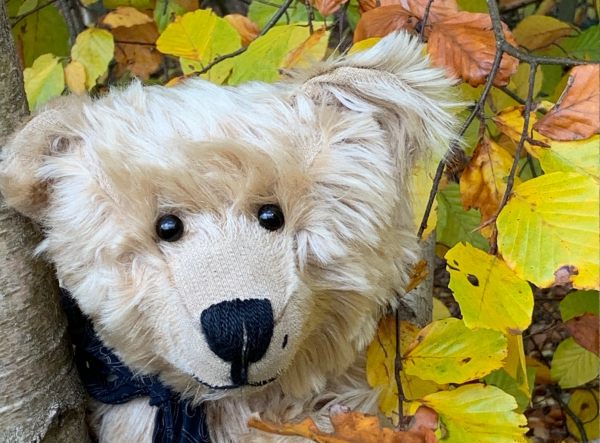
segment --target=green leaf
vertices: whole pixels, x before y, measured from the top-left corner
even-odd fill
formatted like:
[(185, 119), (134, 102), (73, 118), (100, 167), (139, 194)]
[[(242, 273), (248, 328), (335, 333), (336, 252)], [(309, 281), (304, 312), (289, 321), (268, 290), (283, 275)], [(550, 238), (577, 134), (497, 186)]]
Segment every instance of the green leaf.
[(178, 1), (180, 0), (157, 0), (154, 10), (154, 17), (159, 33), (162, 33), (169, 24), (175, 21), (176, 17), (184, 15), (189, 10)]
[(600, 152), (599, 148), (600, 142), (600, 135), (595, 135), (587, 139), (563, 142), (559, 141), (548, 140), (549, 147), (545, 147), (532, 145), (527, 150), (538, 159), (545, 173), (560, 172), (575, 172), (581, 174), (586, 174), (600, 182)]
[[(505, 333), (520, 333), (530, 326), (533, 307), (533, 295), (529, 284), (520, 278), (499, 258), (486, 253), (468, 244), (459, 243), (446, 253), (447, 268), (450, 274), (450, 281), (449, 286), (460, 306), (465, 325), (470, 328), (485, 328), (492, 329)], [(502, 310), (498, 310), (498, 306), (503, 306)]]
[(556, 172), (532, 179), (517, 186), (513, 191), (512, 196), (501, 212), (497, 220), (499, 250), (508, 265), (512, 269), (522, 278), (530, 281), (540, 287), (549, 287), (557, 281), (565, 283), (570, 279), (575, 287), (581, 289), (596, 289), (600, 284), (600, 266), (598, 262), (600, 237), (599, 228), (600, 223), (598, 185), (594, 179), (588, 176), (571, 173)]
[(513, 30), (513, 35), (518, 44), (530, 50), (535, 50), (545, 48), (555, 43), (564, 37), (571, 36), (577, 31), (569, 24), (552, 17), (541, 15), (530, 15), (521, 20)]
[(480, 384), (469, 384), (450, 391), (442, 391), (425, 396), (420, 402), (436, 411), (446, 429), (445, 442), (454, 443), (476, 442), (495, 443), (518, 443), (527, 441), (525, 436), (527, 421), (524, 415), (516, 413), (517, 403), (512, 396), (493, 386), (487, 386)]
[[(501, 389), (508, 394), (514, 397), (518, 405), (517, 412), (523, 412), (529, 405), (530, 401), (531, 391), (529, 396), (521, 389), (518, 381), (506, 372), (508, 371), (501, 368), (484, 377), (484, 380), (486, 384), (495, 386)], [(535, 369), (527, 368), (527, 373), (528, 385), (533, 389), (535, 378)]]
[[(578, 36), (565, 39), (560, 43), (560, 47), (567, 53), (569, 57), (585, 59), (586, 60), (600, 60), (600, 29), (598, 24), (590, 27), (578, 35)], [(560, 54), (564, 56), (564, 52), (557, 49), (555, 49), (556, 55)]]
[(479, 13), (487, 13), (488, 11), (486, 0), (457, 0), (458, 5), (461, 10), (470, 12)]
[[(44, 54), (50, 53), (60, 56), (67, 56), (69, 52), (69, 32), (65, 22), (55, 5), (49, 5), (36, 12), (27, 16), (18, 22), (12, 29), (13, 36), (19, 48), (22, 48), (23, 60), (24, 66), (31, 66), (34, 60)], [(25, 8), (26, 5), (17, 1), (13, 1), (8, 3), (12, 15), (17, 15), (19, 7)]]
[[(275, 81), (280, 77), (279, 68), (284, 65), (289, 54), (298, 49), (302, 49), (303, 44), (311, 40), (310, 30), (307, 26), (291, 25), (275, 26), (266, 34), (254, 40), (243, 54), (236, 58), (229, 84), (234, 85), (253, 80), (269, 82)], [(327, 48), (328, 32), (323, 32), (317, 41), (311, 46), (305, 49), (310, 52), (311, 58), (318, 60), (324, 56)], [(319, 26), (320, 22), (314, 25)]]
[(72, 60), (77, 61), (84, 66), (86, 73), (86, 86), (90, 91), (96, 84), (97, 79), (107, 71), (109, 63), (112, 60), (114, 51), (114, 42), (113, 35), (108, 31), (97, 28), (89, 28), (78, 35), (76, 41), (71, 50), (71, 54)]
[(23, 15), (28, 13), (34, 9), (38, 6), (38, 0), (25, 0), (21, 5), (18, 10), (17, 14), (18, 16)]
[(120, 6), (130, 6), (140, 10), (148, 9), (152, 8), (153, 4), (152, 0), (103, 0), (104, 7), (108, 9), (114, 9)]
[[(249, 7), (248, 14), (248, 18), (255, 23), (262, 29), (278, 11), (285, 0), (274, 0), (266, 2), (259, 0), (253, 0)], [(309, 13), (307, 8), (300, 0), (292, 3), (285, 13), (278, 21), (275, 25), (281, 25), (303, 23), (308, 22)], [(313, 9), (313, 21), (320, 22), (324, 20), (321, 14), (315, 9)]]
[[(529, 65), (524, 63), (519, 65), (515, 74), (511, 76), (508, 88), (520, 97), (526, 97), (528, 92), (529, 72)], [(502, 110), (511, 106), (519, 105), (519, 103), (500, 90), (494, 88), (491, 93), (496, 109)], [(535, 98), (541, 90), (543, 82), (543, 71), (539, 65), (536, 71), (536, 77), (534, 85), (533, 97)]]
[(559, 307), (563, 323), (575, 317), (588, 313), (596, 315), (600, 315), (599, 308), (600, 303), (599, 298), (600, 295), (598, 291), (577, 291), (570, 293), (560, 302)]
[(431, 380), (439, 384), (450, 383), (462, 383), (482, 377), (501, 367), (503, 361), (507, 355), (507, 339), (502, 333), (488, 329), (479, 329), (473, 330), (466, 327), (462, 320), (454, 318), (449, 318), (433, 322), (422, 330), (417, 337), (412, 347), (404, 356), (404, 371), (423, 380)]
[(44, 54), (36, 59), (31, 67), (24, 70), (24, 78), (25, 88), (30, 110), (33, 111), (51, 99), (58, 96), (63, 92), (65, 85), (63, 68), (57, 57), (52, 54)]
[(573, 338), (569, 337), (560, 343), (557, 348), (553, 357), (551, 365), (551, 374), (553, 379), (558, 381), (559, 385), (563, 388), (573, 388), (584, 384), (598, 377), (600, 369), (600, 358), (593, 353), (578, 345)]
[(479, 226), (481, 217), (479, 211), (472, 209), (468, 211), (464, 210), (461, 201), (459, 185), (455, 183), (451, 183), (437, 195), (438, 209), (438, 219), (436, 233), (438, 242), (450, 248), (459, 242), (464, 241), (469, 243), (481, 249), (488, 249), (489, 245), (487, 241), (477, 230)]

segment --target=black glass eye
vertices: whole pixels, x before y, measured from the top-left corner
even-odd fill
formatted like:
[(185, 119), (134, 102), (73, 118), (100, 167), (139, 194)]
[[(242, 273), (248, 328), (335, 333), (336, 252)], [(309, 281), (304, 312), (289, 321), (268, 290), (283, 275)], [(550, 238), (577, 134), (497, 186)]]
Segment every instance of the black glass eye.
[(183, 234), (184, 230), (184, 225), (180, 218), (172, 214), (168, 214), (160, 217), (157, 221), (156, 226), (156, 232), (159, 238), (165, 241), (169, 242), (173, 242), (179, 240)]
[(257, 218), (258, 216), (259, 223), (262, 227), (268, 230), (273, 231), (280, 229), (284, 224), (284, 216), (282, 211), (280, 207), (272, 204), (262, 205), (258, 211)]

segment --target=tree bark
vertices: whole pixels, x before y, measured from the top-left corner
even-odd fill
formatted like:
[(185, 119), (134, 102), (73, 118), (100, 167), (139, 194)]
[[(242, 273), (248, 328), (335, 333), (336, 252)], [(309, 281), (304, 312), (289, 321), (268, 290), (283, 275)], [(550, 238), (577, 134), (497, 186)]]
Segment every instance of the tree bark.
[[(45, 442), (78, 443), (88, 441), (84, 418), (84, 396), (72, 360), (71, 351), (66, 332), (66, 321), (60, 308), (57, 287), (52, 269), (40, 260), (33, 257), (33, 250), (42, 238), (38, 229), (28, 220), (6, 207), (0, 197), (0, 442)], [(6, 9), (6, 2), (1, 0), (0, 8), (0, 142), (11, 133), (27, 114), (27, 105), (20, 66), (17, 58)]]

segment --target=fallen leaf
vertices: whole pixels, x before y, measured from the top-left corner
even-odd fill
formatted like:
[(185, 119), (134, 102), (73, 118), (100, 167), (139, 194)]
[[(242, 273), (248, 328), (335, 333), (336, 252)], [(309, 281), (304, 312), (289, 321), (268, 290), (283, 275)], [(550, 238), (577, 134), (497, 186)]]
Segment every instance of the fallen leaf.
[(573, 388), (584, 384), (598, 377), (600, 370), (600, 360), (598, 356), (579, 345), (573, 338), (569, 337), (561, 342), (558, 346), (554, 354), (551, 365), (551, 374), (553, 379), (557, 381), (562, 388)]
[(353, 39), (355, 43), (369, 38), (382, 37), (396, 30), (404, 29), (411, 32), (414, 31), (418, 21), (412, 14), (403, 7), (398, 5), (389, 5), (369, 10), (362, 15), (356, 27)]
[[(484, 328), (497, 330), (505, 334), (515, 334), (520, 333), (530, 326), (533, 309), (533, 294), (528, 283), (516, 275), (504, 262), (501, 258), (488, 254), (468, 244), (459, 243), (450, 250), (445, 257), (450, 277), (449, 287), (452, 291), (456, 300), (459, 304), (465, 325), (470, 328)], [(498, 306), (502, 306), (503, 310), (498, 310)]]
[(533, 283), (539, 287), (549, 287), (555, 283), (555, 271), (564, 266), (575, 266), (579, 272), (571, 278), (574, 287), (581, 289), (597, 289), (600, 285), (600, 266), (598, 262), (600, 237), (599, 229), (600, 221), (600, 212), (597, 182), (589, 176), (572, 173), (555, 172), (531, 179), (515, 187), (511, 197), (501, 212), (497, 220), (499, 250), (508, 266), (516, 272), (518, 276)]
[(76, 39), (75, 43), (71, 49), (71, 59), (80, 63), (84, 66), (86, 73), (86, 86), (88, 90), (92, 89), (96, 84), (97, 79), (107, 71), (109, 63), (112, 59), (114, 54), (114, 39), (112, 34), (107, 30), (96, 28), (89, 28), (79, 34)]
[(586, 314), (573, 318), (564, 323), (566, 327), (576, 342), (584, 348), (600, 357), (600, 346), (599, 333), (600, 317), (597, 315), (586, 313)]
[(147, 24), (153, 22), (152, 18), (135, 8), (126, 6), (120, 6), (115, 10), (110, 12), (102, 19), (102, 23), (111, 28), (122, 27), (130, 27), (138, 25)]
[(119, 77), (128, 71), (143, 80), (147, 80), (150, 75), (158, 71), (161, 66), (162, 55), (157, 50), (154, 44), (159, 35), (156, 24), (153, 22), (151, 23), (129, 27), (121, 27), (112, 30), (116, 43), (115, 54), (115, 61), (118, 63), (114, 74)]
[(257, 24), (256, 24), (246, 17), (240, 14), (229, 14), (224, 17), (225, 21), (226, 20), (237, 30), (241, 37), (243, 46), (247, 46), (260, 34), (260, 30)]
[(425, 396), (420, 402), (438, 413), (446, 431), (445, 441), (452, 443), (475, 442), (493, 442), (518, 443), (527, 441), (525, 436), (527, 421), (523, 415), (515, 412), (518, 406), (514, 398), (500, 389), (493, 386), (487, 386), (480, 384), (468, 384), (449, 391), (442, 391)]
[[(460, 179), (461, 202), (466, 210), (473, 208), (480, 210), (482, 224), (496, 217), (500, 203), (506, 190), (506, 180), (513, 164), (513, 156), (495, 142), (485, 136), (479, 143), (472, 156)], [(516, 178), (518, 184), (520, 179)]]
[(407, 431), (397, 431), (387, 428), (382, 428), (378, 418), (357, 412), (352, 412), (341, 406), (335, 405), (330, 408), (330, 417), (333, 427), (333, 433), (327, 433), (320, 430), (311, 418), (307, 418), (299, 423), (289, 423), (279, 424), (251, 418), (247, 424), (251, 427), (272, 434), (288, 436), (298, 436), (310, 439), (318, 443), (438, 443), (431, 425), (435, 414), (426, 409), (418, 411), (412, 428)]
[(406, 374), (433, 381), (439, 384), (450, 383), (462, 383), (482, 377), (501, 366), (507, 354), (507, 339), (501, 332), (489, 329), (469, 329), (461, 319), (449, 318), (431, 323), (420, 332), (404, 355), (404, 363), (403, 367)]
[(65, 80), (68, 87), (70, 91), (78, 95), (83, 94), (86, 90), (86, 75), (84, 66), (80, 63), (76, 61), (71, 61), (64, 69)]
[[(584, 428), (586, 435), (588, 441), (596, 441), (600, 438), (599, 413), (599, 403), (597, 390), (591, 389), (588, 390), (580, 389), (572, 392), (568, 405), (570, 410), (578, 417)], [(566, 414), (567, 426), (569, 430), (579, 441), (583, 440), (577, 426), (570, 415)]]
[(561, 100), (542, 118), (534, 125), (534, 129), (553, 140), (579, 140), (588, 138), (599, 131), (600, 127), (600, 65), (591, 64), (574, 67), (571, 72), (569, 82)]
[[(492, 66), (496, 51), (495, 38), (492, 28), (490, 15), (480, 13), (458, 12), (440, 21), (433, 24), (428, 39), (428, 49), (433, 63), (446, 69), (450, 76), (461, 78), (474, 87), (484, 84), (491, 71)], [(516, 72), (518, 65), (518, 60), (504, 53), (493, 85), (500, 86), (508, 84), (510, 76)], [(516, 43), (507, 27), (503, 24), (506, 40), (511, 43)]]
[(63, 92), (65, 84), (62, 64), (59, 63), (59, 59), (52, 54), (45, 54), (38, 57), (33, 63), (32, 67), (25, 69), (23, 73), (25, 89), (30, 110), (33, 111), (53, 98), (58, 96)]
[(531, 51), (538, 50), (549, 46), (564, 37), (575, 35), (577, 32), (572, 26), (553, 17), (538, 15), (529, 15), (519, 22), (513, 30), (513, 35), (517, 43), (521, 46)]

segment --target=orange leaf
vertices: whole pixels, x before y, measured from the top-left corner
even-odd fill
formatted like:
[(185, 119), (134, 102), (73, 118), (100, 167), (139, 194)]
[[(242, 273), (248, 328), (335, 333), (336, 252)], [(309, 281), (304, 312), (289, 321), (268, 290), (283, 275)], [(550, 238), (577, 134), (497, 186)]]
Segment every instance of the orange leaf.
[[(436, 0), (431, 5), (428, 17), (427, 23), (432, 24), (441, 20), (447, 17), (453, 16), (459, 12), (456, 0)], [(400, 4), (410, 11), (420, 19), (424, 18), (425, 10), (430, 0), (400, 0)]]
[(311, 0), (311, 2), (316, 8), (323, 16), (327, 16), (331, 15), (337, 11), (338, 11), (342, 4), (346, 3), (349, 0)]
[(115, 51), (115, 61), (118, 63), (115, 71), (116, 76), (122, 76), (127, 70), (145, 81), (153, 73), (157, 71), (160, 67), (162, 56), (156, 49), (154, 44), (159, 35), (155, 22), (129, 27), (120, 27), (111, 30), (116, 42)]
[(564, 141), (586, 139), (599, 131), (600, 127), (600, 66), (596, 64), (578, 66), (572, 69), (567, 86), (560, 101), (541, 119), (534, 125), (534, 129), (551, 139)]
[[(490, 73), (496, 51), (495, 40), (489, 15), (479, 13), (459, 12), (438, 22), (432, 24), (428, 42), (428, 48), (434, 64), (445, 67), (450, 75), (461, 78), (474, 87), (484, 84)], [(495, 85), (500, 86), (508, 84), (510, 76), (516, 72), (518, 65), (518, 60), (505, 54), (502, 59), (498, 72), (494, 80)], [(506, 38), (511, 43), (515, 42), (507, 27), (503, 24)]]
[(506, 189), (505, 179), (508, 175), (514, 159), (504, 148), (485, 137), (477, 146), (468, 165), (463, 172), (460, 181), (461, 202), (466, 210), (473, 208), (480, 209), (483, 224), (495, 216), (502, 198)]
[(356, 27), (354, 35), (354, 43), (369, 38), (378, 37), (382, 37), (394, 31), (401, 29), (405, 29), (409, 31), (414, 31), (418, 21), (413, 15), (403, 7), (398, 5), (391, 5), (387, 6), (382, 6), (365, 12), (361, 17)]
[(330, 419), (334, 428), (334, 433), (327, 433), (320, 430), (311, 418), (306, 418), (302, 422), (293, 424), (289, 423), (278, 424), (251, 418), (247, 424), (251, 427), (269, 433), (280, 435), (304, 437), (320, 443), (437, 443), (437, 439), (433, 431), (437, 428), (437, 414), (429, 408), (420, 407), (417, 411), (411, 428), (407, 431), (397, 431), (387, 428), (382, 428), (378, 418), (357, 412), (351, 412), (342, 406), (334, 405), (330, 411)]
[(240, 14), (229, 14), (224, 17), (236, 30), (240, 35), (242, 39), (242, 45), (247, 46), (257, 37), (260, 31), (258, 25), (256, 24), (246, 17)]
[(599, 316), (590, 313), (586, 313), (582, 315), (571, 319), (564, 323), (565, 325), (576, 342), (587, 350), (600, 356), (599, 328), (600, 320)]
[(311, 56), (311, 49), (315, 48), (320, 43), (322, 38), (325, 36), (327, 31), (325, 25), (319, 29), (315, 30), (302, 44), (287, 55), (281, 66), (282, 69), (289, 69), (296, 66), (301, 66), (303, 62), (307, 62), (306, 58)]

